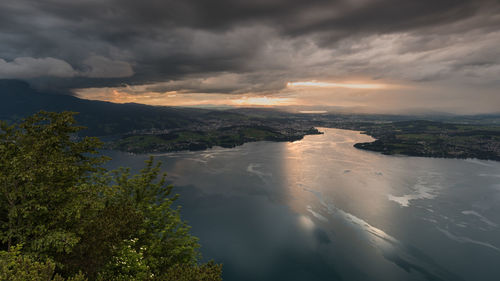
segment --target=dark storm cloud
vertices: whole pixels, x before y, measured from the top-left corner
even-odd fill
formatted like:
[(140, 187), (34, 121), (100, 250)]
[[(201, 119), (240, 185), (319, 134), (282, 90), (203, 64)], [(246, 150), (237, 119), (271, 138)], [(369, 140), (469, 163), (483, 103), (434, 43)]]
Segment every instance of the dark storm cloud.
[[(71, 21), (82, 21), (91, 19), (98, 23), (106, 22), (110, 24), (109, 29), (101, 27), (114, 34), (119, 29), (125, 27), (132, 29), (137, 26), (162, 27), (186, 27), (209, 30), (221, 30), (230, 29), (235, 26), (258, 22), (276, 26), (285, 33), (306, 33), (332, 29), (390, 31), (434, 25), (457, 21), (473, 15), (480, 10), (494, 7), (499, 2), (488, 0), (431, 0), (411, 1), (389, 0), (372, 1), (368, 0), (258, 0), (215, 0), (211, 1), (201, 0), (174, 1), (150, 0), (145, 1), (125, 0), (110, 0), (106, 1), (65, 1), (33, 1), (31, 5), (52, 15)], [(123, 36), (134, 35), (136, 33), (125, 32)], [(137, 29), (139, 34), (146, 30)]]
[[(462, 72), (468, 75), (494, 75), (499, 62), (498, 53), (483, 37), (500, 29), (499, 2), (488, 0), (430, 0), (412, 1), (390, 0), (362, 0), (342, 1), (310, 0), (306, 1), (290, 0), (190, 0), (181, 1), (149, 0), (140, 1), (124, 0), (32, 0), (7, 1), (0, 2), (0, 78), (15, 78), (28, 79), (41, 86), (46, 85), (65, 88), (74, 88), (175, 81), (187, 81), (188, 90), (196, 91), (200, 86), (188, 86), (208, 77), (224, 75), (228, 73), (241, 76), (231, 85), (209, 88), (204, 91), (238, 92), (238, 88), (256, 91), (271, 91), (284, 87), (286, 80), (336, 75), (359, 75), (421, 81), (451, 76)], [(477, 39), (480, 46), (451, 48), (444, 53), (437, 51), (444, 47), (471, 43), (458, 40), (462, 33), (464, 38)], [(404, 55), (409, 60), (424, 61), (429, 65), (416, 65), (416, 74), (403, 71), (405, 63)], [(392, 44), (394, 55), (379, 55), (385, 44)], [(381, 36), (403, 34), (397, 44), (390, 38), (376, 39)], [(476, 49), (486, 53), (474, 55), (463, 60), (458, 58)], [(420, 53), (420, 58), (410, 58), (415, 53)]]

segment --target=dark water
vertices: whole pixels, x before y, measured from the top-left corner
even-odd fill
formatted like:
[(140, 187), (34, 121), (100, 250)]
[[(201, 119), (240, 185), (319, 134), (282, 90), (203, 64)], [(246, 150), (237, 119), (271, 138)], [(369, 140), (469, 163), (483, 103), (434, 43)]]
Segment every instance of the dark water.
[[(304, 140), (292, 143), (277, 143), (265, 142), (251, 143), (232, 149), (216, 149), (199, 152), (186, 152), (157, 155), (181, 197), (182, 215), (192, 226), (192, 233), (200, 238), (203, 255), (224, 263), (224, 280), (495, 280), (500, 281), (500, 162), (385, 156), (352, 148), (353, 143), (371, 139), (351, 130), (323, 129), (324, 135), (307, 136)], [(111, 152), (113, 159), (109, 166), (129, 166), (138, 170), (148, 156)]]

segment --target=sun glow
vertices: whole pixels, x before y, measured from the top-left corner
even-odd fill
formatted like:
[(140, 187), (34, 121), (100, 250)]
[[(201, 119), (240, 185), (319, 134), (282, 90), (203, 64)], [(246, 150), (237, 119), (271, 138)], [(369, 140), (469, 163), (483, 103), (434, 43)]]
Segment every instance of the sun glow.
[(264, 96), (248, 94), (231, 95), (225, 94), (188, 93), (182, 93), (175, 91), (161, 93), (155, 92), (134, 92), (133, 88), (93, 88), (81, 89), (76, 92), (78, 97), (86, 99), (107, 101), (117, 103), (140, 103), (152, 105), (177, 106), (231, 106), (235, 107), (244, 106), (262, 106), (267, 107), (292, 105), (296, 104), (296, 99), (292, 98), (268, 96)]
[(293, 99), (289, 98), (271, 97), (264, 96), (262, 97), (243, 97), (238, 99), (234, 99), (233, 98), (232, 103), (239, 106), (269, 106), (288, 105), (293, 104)]
[(313, 80), (314, 81), (294, 82), (288, 82), (286, 86), (290, 88), (297, 87), (307, 87), (330, 88), (339, 88), (360, 89), (385, 89), (389, 87), (387, 84), (382, 84), (364, 83), (360, 82), (352, 83), (342, 83), (324, 82)]
[[(311, 108), (302, 108), (301, 113), (318, 114), (325, 113), (324, 109), (315, 109), (314, 106), (360, 106), (364, 104), (352, 99), (361, 91), (373, 91), (372, 93), (379, 91), (383, 92), (397, 88), (402, 88), (402, 85), (383, 83), (374, 84), (361, 82), (364, 80), (354, 80), (339, 82), (335, 82), (311, 80), (305, 81), (288, 82), (284, 88), (271, 94), (256, 93), (250, 92), (234, 94), (220, 93), (206, 93), (190, 92), (182, 90), (160, 91), (152, 91), (155, 85), (145, 85), (117, 87), (93, 88), (80, 89), (75, 92), (78, 97), (86, 99), (107, 101), (118, 103), (138, 103), (164, 106), (239, 107), (268, 107), (291, 106), (310, 106)], [(332, 91), (336, 94), (335, 98), (331, 97)]]

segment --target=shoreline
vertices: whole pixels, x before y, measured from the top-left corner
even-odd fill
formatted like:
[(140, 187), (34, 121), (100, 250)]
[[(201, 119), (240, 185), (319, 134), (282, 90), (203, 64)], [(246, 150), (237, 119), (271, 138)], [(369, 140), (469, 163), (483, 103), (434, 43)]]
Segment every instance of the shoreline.
[[(118, 140), (107, 143), (104, 148), (108, 149), (137, 154), (178, 152), (183, 151), (202, 151), (218, 146), (224, 148), (233, 148), (251, 142), (263, 141), (280, 142), (291, 142), (301, 140), (307, 135), (313, 135), (324, 134), (314, 127), (302, 130), (290, 130), (285, 132), (266, 127), (238, 127), (231, 129), (230, 133), (225, 133), (228, 128), (223, 128), (223, 133), (218, 132), (182, 131), (176, 132), (175, 135), (134, 135), (126, 136)], [(185, 138), (187, 134), (191, 138)]]
[[(263, 141), (282, 142), (291, 142), (303, 139), (307, 135), (324, 134), (318, 130), (324, 128), (330, 128), (356, 131), (374, 139), (370, 142), (361, 142), (353, 144), (353, 148), (389, 155), (398, 155), (416, 157), (455, 159), (472, 159), (496, 161), (500, 161), (500, 152), (498, 148), (498, 130), (494, 128), (486, 134), (482, 130), (478, 133), (472, 128), (456, 130), (449, 129), (450, 124), (422, 121), (385, 124), (364, 124), (363, 128), (356, 126), (349, 128), (342, 126), (322, 126), (294, 128), (287, 127), (278, 129), (264, 126), (237, 126), (222, 128), (210, 131), (198, 131), (180, 130), (168, 134), (128, 135), (106, 144), (106, 148), (119, 151), (137, 154), (178, 152), (183, 151), (203, 151), (214, 147), (231, 148), (251, 142)], [(445, 130), (442, 126), (447, 126)]]

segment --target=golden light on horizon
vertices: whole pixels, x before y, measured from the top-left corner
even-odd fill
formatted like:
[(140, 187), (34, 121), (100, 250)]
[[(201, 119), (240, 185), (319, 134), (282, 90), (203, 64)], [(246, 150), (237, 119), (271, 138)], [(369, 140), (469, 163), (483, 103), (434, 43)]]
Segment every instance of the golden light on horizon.
[(374, 89), (372, 90), (381, 89), (385, 89), (390, 86), (386, 84), (376, 84), (372, 83), (354, 82), (344, 83), (324, 82), (313, 80), (312, 81), (292, 82), (287, 82), (287, 87), (291, 88), (296, 87), (306, 87), (329, 88), (337, 88), (360, 89)]
[(257, 94), (231, 95), (224, 94), (190, 93), (181, 93), (174, 91), (161, 93), (155, 92), (143, 92), (135, 93), (127, 88), (89, 88), (76, 91), (78, 97), (91, 100), (98, 100), (119, 103), (139, 103), (152, 105), (175, 106), (233, 106), (237, 107), (242, 106), (262, 106), (267, 107), (292, 105), (296, 104), (296, 100), (293, 98), (266, 96), (261, 96)]
[[(186, 92), (179, 90), (161, 92), (149, 91), (155, 85), (145, 85), (118, 87), (92, 88), (79, 89), (74, 93), (80, 98), (113, 102), (118, 103), (137, 103), (162, 106), (213, 107), (268, 107), (291, 106), (352, 106), (364, 106), (363, 102), (356, 100), (362, 91), (384, 91), (404, 87), (400, 85), (381, 82), (377, 84), (355, 80), (341, 82), (321, 81), (313, 80), (307, 81), (288, 82), (285, 88), (271, 94), (267, 94), (250, 92), (234, 94), (220, 93)], [(324, 113), (324, 111), (313, 108), (306, 109), (301, 113)], [(331, 96), (334, 91), (336, 96)]]
[(294, 99), (290, 98), (272, 97), (262, 96), (264, 97), (257, 96), (253, 96), (255, 97), (244, 97), (237, 99), (235, 99), (231, 100), (234, 105), (243, 106), (278, 106), (294, 104)]

